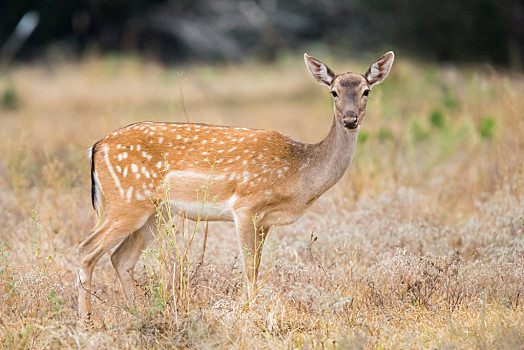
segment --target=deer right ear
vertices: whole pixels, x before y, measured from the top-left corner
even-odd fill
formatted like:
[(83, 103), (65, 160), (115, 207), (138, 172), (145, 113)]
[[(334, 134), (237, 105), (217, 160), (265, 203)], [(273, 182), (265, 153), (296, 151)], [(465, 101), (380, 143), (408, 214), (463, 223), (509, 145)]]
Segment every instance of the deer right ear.
[(305, 53), (304, 55), (304, 59), (307, 67), (312, 76), (320, 83), (329, 87), (330, 87), (332, 82), (336, 75), (330, 68), (320, 61), (310, 56)]

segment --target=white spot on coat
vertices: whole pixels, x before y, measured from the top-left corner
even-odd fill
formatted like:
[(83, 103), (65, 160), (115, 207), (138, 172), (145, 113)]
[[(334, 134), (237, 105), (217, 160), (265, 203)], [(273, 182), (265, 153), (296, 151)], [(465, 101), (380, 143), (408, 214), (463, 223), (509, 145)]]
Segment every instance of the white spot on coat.
[(123, 198), (124, 192), (120, 184), (120, 182), (118, 178), (114, 172), (112, 167), (110, 163), (109, 157), (107, 156), (108, 152), (108, 146), (104, 146), (106, 147), (104, 148), (106, 156), (104, 157), (110, 173), (119, 191), (120, 194)]
[(127, 191), (126, 195), (127, 199), (127, 202), (130, 202), (133, 190), (133, 189), (132, 185)]

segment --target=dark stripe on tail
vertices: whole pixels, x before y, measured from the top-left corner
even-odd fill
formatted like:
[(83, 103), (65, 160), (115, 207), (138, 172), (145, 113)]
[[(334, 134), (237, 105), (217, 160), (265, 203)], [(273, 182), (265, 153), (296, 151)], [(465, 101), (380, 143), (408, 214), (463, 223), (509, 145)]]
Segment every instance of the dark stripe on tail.
[(97, 142), (93, 145), (91, 153), (91, 193), (92, 205), (96, 212), (98, 210), (97, 209), (95, 205), (96, 197), (96, 188), (94, 175), (95, 171), (95, 158), (96, 148), (98, 144), (98, 142)]

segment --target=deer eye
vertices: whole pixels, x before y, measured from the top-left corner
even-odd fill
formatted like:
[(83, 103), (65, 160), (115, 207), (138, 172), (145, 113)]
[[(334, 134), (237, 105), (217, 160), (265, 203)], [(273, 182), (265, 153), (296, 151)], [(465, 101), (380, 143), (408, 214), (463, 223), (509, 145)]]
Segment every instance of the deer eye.
[(333, 96), (334, 97), (338, 97), (338, 94), (334, 91), (330, 91), (330, 92)]
[(370, 92), (369, 88), (368, 90), (367, 88), (363, 93), (364, 96), (368, 96)]

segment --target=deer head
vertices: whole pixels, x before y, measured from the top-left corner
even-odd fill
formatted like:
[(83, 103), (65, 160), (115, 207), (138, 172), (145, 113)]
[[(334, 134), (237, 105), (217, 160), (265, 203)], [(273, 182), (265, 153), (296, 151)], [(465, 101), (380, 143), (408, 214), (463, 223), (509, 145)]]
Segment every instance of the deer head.
[(313, 77), (320, 83), (329, 87), (334, 100), (334, 114), (337, 121), (339, 122), (350, 132), (357, 131), (366, 113), (366, 107), (368, 96), (373, 86), (382, 82), (387, 76), (392, 66), (394, 59), (394, 53), (389, 51), (370, 66), (364, 75), (348, 72), (349, 73), (336, 74), (326, 65), (320, 61), (304, 53), (305, 63)]

